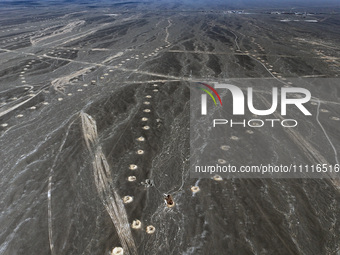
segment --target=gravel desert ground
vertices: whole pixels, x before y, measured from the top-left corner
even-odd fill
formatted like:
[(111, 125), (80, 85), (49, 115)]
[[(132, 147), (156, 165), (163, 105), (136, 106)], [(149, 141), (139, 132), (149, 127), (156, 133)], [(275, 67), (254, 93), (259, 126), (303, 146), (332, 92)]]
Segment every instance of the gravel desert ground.
[[(222, 164), (248, 165), (265, 163), (339, 165), (340, 139), (340, 87), (338, 77), (340, 70), (340, 6), (335, 2), (302, 2), (300, 6), (277, 1), (271, 3), (237, 2), (113, 1), (0, 1), (0, 254), (12, 255), (113, 254), (152, 255), (157, 254), (232, 255), (269, 254), (340, 255), (340, 185), (337, 173), (329, 178), (231, 178), (215, 175), (205, 178), (191, 175), (195, 153), (204, 147), (219, 146), (221, 154), (212, 154), (210, 159)], [(307, 88), (313, 97), (305, 106), (313, 116), (305, 116), (293, 109), (288, 114), (300, 122), (296, 128), (220, 128), (221, 139), (207, 134), (204, 124), (193, 120), (191, 96), (200, 81), (208, 84), (233, 83), (243, 89), (254, 86), (256, 107), (266, 109), (271, 99), (271, 88)], [(232, 106), (231, 93), (221, 93), (223, 103)], [(273, 114), (278, 119), (282, 117), (278, 111)], [(246, 118), (256, 118), (247, 111)]]

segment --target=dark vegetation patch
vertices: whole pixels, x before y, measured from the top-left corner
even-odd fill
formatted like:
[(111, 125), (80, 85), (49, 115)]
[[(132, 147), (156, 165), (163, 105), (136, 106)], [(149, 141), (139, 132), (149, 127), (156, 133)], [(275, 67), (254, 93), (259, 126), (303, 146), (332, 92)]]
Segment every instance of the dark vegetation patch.
[(185, 32), (181, 34), (180, 39), (181, 40), (188, 40), (193, 38), (196, 36), (194, 34), (190, 34), (186, 32)]
[(27, 47), (31, 46), (31, 43), (29, 39), (24, 39), (26, 40), (21, 40), (21, 41), (5, 47), (3, 47), (9, 50), (14, 50)]
[[(22, 105), (15, 109), (16, 112), (21, 112), (27, 110), (29, 107), (38, 105), (40, 103), (44, 101), (45, 97), (43, 94), (40, 94), (38, 95), (29, 101)], [(0, 117), (0, 122), (3, 123), (7, 122), (7, 121), (13, 117), (13, 116), (12, 112), (10, 112)], [(13, 94), (13, 96), (18, 97), (18, 98), (23, 97), (23, 98), (19, 101), (22, 102), (28, 99), (27, 94), (28, 94), (26, 90), (24, 93)], [(13, 104), (17, 104), (19, 102), (13, 102)]]
[(241, 66), (251, 71), (254, 70), (255, 64), (252, 59), (248, 56), (244, 55), (235, 55), (236, 60), (237, 58), (237, 63)]
[(313, 74), (314, 75), (319, 75), (324, 74), (319, 71), (314, 68), (316, 67), (309, 64), (305, 61), (301, 59), (297, 58), (293, 58), (287, 57), (283, 59), (284, 61), (284, 68), (297, 75), (300, 76)]
[(92, 34), (78, 41), (68, 45), (70, 47), (80, 47), (84, 45), (93, 44), (97, 42), (102, 42), (110, 40), (112, 41), (113, 40), (123, 36), (126, 35), (128, 30), (134, 28), (138, 28), (148, 24), (148, 21), (144, 19), (140, 19), (142, 20), (132, 21), (125, 24), (115, 26), (99, 30)]
[(192, 55), (196, 61), (197, 60), (199, 62), (203, 61), (202, 60), (202, 57), (201, 59), (200, 54), (194, 54), (196, 53), (192, 54)]
[(215, 26), (216, 27), (213, 27), (212, 31), (219, 34), (223, 35), (223, 34), (228, 36), (232, 38), (233, 38), (236, 36), (228, 30), (224, 28)]
[(215, 76), (217, 76), (222, 72), (218, 57), (214, 55), (209, 55), (209, 59), (207, 63), (207, 66), (215, 72)]
[(208, 31), (207, 33), (206, 31), (207, 36), (212, 39), (212, 40), (221, 42), (221, 43), (231, 46), (234, 44), (230, 41), (230, 39), (225, 36), (212, 31)]
[[(180, 62), (177, 58), (178, 54), (175, 54), (167, 52), (163, 54), (162, 53), (161, 57), (156, 59), (149, 62), (152, 67), (152, 71), (158, 73), (162, 74), (169, 75), (179, 76), (182, 68), (182, 66)], [(159, 63), (163, 63), (160, 66)]]
[(201, 65), (195, 61), (196, 62), (192, 62), (188, 65), (187, 69), (188, 67), (189, 74), (193, 74), (192, 75), (200, 77), (201, 75), (201, 73), (202, 65)]
[(152, 36), (152, 37), (146, 40), (145, 42), (149, 43), (155, 41), (157, 39), (156, 36)]
[(208, 47), (208, 51), (212, 52), (212, 50), (213, 52), (215, 48), (210, 42), (207, 47)]
[(99, 24), (111, 22), (115, 21), (115, 19), (111, 17), (107, 16), (98, 16), (94, 17), (86, 18), (85, 20), (87, 24), (91, 24), (95, 23)]
[(16, 79), (19, 74), (23, 69), (27, 63), (24, 61), (22, 61), (13, 66), (7, 67), (6, 69), (0, 70), (0, 79), (6, 77), (12, 77), (12, 76)]
[(194, 51), (195, 47), (194, 48), (194, 44), (192, 40), (188, 41), (186, 41), (182, 44), (185, 48), (187, 51)]
[(118, 41), (119, 40), (111, 40), (113, 41), (108, 41), (97, 45), (98, 48), (110, 48), (115, 45)]
[(203, 23), (200, 28), (200, 30), (205, 31), (207, 31), (209, 29), (209, 25), (207, 23)]

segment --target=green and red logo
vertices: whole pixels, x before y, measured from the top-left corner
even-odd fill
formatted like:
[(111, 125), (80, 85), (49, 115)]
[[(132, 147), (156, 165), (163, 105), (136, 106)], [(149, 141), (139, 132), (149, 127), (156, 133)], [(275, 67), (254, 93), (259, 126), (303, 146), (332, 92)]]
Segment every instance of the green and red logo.
[(215, 106), (217, 106), (217, 103), (213, 95), (208, 89), (209, 89), (216, 95), (219, 101), (221, 106), (222, 106), (222, 101), (217, 91), (211, 86), (205, 83), (199, 82), (197, 83), (204, 86), (207, 88), (207, 89), (201, 87), (197, 88), (205, 92), (208, 93), (207, 94), (203, 94), (202, 94), (201, 98), (202, 102), (202, 115), (206, 115), (207, 107), (207, 95), (208, 94), (212, 99), (214, 102)]

